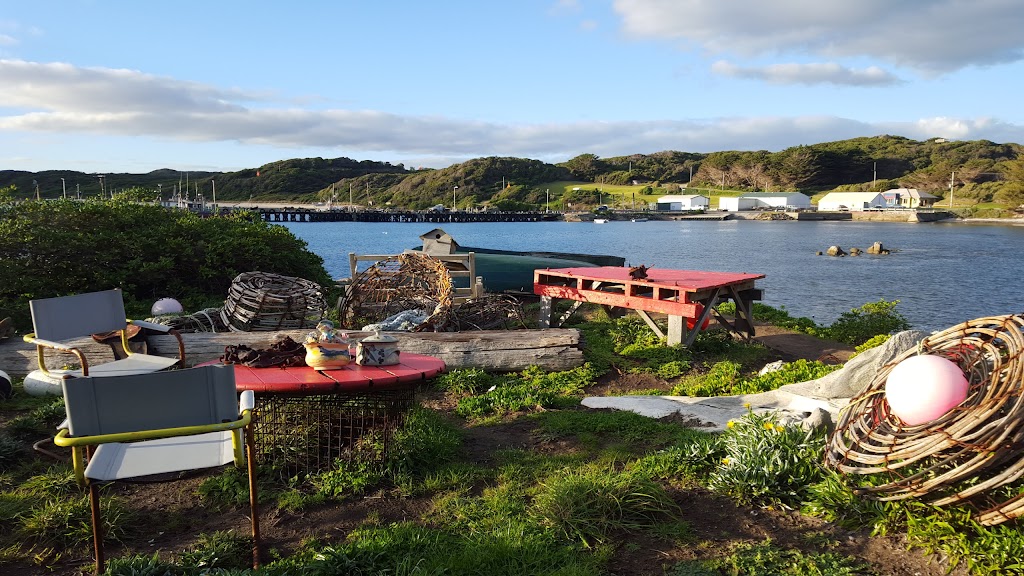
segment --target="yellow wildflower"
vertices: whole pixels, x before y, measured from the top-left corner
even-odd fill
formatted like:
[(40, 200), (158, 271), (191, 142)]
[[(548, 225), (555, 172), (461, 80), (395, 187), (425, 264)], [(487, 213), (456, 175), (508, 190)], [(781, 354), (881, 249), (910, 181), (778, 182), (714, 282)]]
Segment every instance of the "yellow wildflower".
[(775, 424), (771, 422), (767, 422), (763, 425), (765, 429), (771, 431), (775, 429)]
[(730, 463), (730, 459), (726, 457), (722, 459), (722, 463), (723, 465), (727, 465)]
[(727, 428), (732, 428), (735, 426), (735, 422), (733, 420), (729, 420), (727, 423)]
[(748, 403), (744, 403), (743, 406), (745, 409), (749, 410), (751, 409), (751, 405), (748, 401)]

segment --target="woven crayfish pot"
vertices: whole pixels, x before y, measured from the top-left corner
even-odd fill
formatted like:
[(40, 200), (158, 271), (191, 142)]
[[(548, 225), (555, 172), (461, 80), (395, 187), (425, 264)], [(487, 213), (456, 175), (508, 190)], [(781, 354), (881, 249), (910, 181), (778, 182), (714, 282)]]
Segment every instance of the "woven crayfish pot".
[(309, 328), (316, 327), (326, 308), (326, 299), (322, 289), (318, 284), (305, 279), (262, 272), (245, 272), (236, 277), (229, 288), (228, 296), (221, 310), (221, 318), (231, 331), (270, 331)]

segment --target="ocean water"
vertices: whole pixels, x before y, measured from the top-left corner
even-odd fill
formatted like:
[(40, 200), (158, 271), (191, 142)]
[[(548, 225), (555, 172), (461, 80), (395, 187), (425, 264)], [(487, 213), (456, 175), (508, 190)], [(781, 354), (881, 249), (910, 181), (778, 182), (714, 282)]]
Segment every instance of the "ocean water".
[[(441, 225), (460, 245), (491, 248), (622, 255), (629, 264), (660, 268), (756, 273), (767, 275), (757, 285), (764, 290), (763, 304), (784, 308), (794, 316), (808, 316), (820, 324), (829, 324), (846, 311), (869, 302), (900, 300), (897, 308), (915, 328), (928, 331), (942, 329), (977, 317), (1024, 312), (1024, 227), (960, 223), (893, 223), (764, 221), (729, 220), (725, 221), (668, 221), (589, 223), (553, 222), (521, 223), (454, 223)], [(348, 254), (390, 254), (421, 246), (420, 236), (435, 226), (421, 223), (337, 223), (282, 223), (324, 259), (328, 273), (337, 278), (349, 276)], [(848, 257), (817, 256), (831, 245), (865, 250), (877, 241), (893, 251), (890, 255)]]

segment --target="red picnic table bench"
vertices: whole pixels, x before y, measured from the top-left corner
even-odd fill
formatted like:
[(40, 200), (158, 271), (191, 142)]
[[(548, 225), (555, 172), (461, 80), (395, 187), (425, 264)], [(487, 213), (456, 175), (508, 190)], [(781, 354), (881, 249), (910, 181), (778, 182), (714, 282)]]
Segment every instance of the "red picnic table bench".
[[(699, 332), (706, 328), (712, 314), (726, 328), (746, 339), (754, 337), (753, 302), (762, 299), (763, 291), (755, 287), (756, 281), (766, 276), (761, 274), (662, 269), (656, 268), (646, 269), (646, 278), (632, 278), (629, 268), (604, 266), (535, 270), (534, 293), (541, 296), (540, 327), (545, 328), (552, 326), (555, 299), (575, 300), (574, 305), (556, 322), (559, 327), (584, 303), (594, 303), (610, 308), (622, 308), (635, 310), (659, 337), (667, 338), (647, 312), (668, 314), (668, 345), (691, 345)], [(719, 314), (716, 307), (719, 303), (731, 299), (736, 305), (735, 319), (728, 319)]]

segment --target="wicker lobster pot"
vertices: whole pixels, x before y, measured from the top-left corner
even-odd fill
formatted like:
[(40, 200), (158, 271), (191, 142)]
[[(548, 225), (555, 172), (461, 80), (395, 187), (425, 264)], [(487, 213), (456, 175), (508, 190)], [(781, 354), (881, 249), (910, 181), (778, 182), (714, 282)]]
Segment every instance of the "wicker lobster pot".
[(416, 309), (426, 312), (429, 316), (416, 327), (414, 331), (433, 330), (442, 330), (449, 321), (452, 308), (452, 279), (443, 262), (420, 252), (411, 251), (377, 262), (364, 271), (355, 275), (340, 306), (339, 317), (344, 328), (354, 328), (380, 321), (404, 311)]
[[(895, 500), (926, 496), (932, 504), (941, 506), (961, 502), (968, 503), (977, 510), (975, 517), (981, 524), (994, 525), (1024, 515), (1024, 492), (1008, 500), (993, 495), (997, 489), (1020, 480), (1024, 471), (1024, 315), (1006, 315), (975, 319), (934, 334), (924, 339), (916, 350), (909, 350), (879, 371), (869, 386), (844, 409), (826, 452), (826, 465), (848, 474), (876, 475), (868, 486), (858, 489), (862, 495), (881, 500)], [(891, 371), (900, 361), (917, 354), (929, 354), (944, 357), (954, 362), (964, 371), (969, 383), (968, 396), (961, 404), (936, 420), (913, 426), (907, 425), (891, 413), (885, 397), (885, 383)]]
[(317, 283), (303, 279), (262, 272), (245, 272), (236, 277), (229, 288), (228, 296), (220, 312), (222, 321), (232, 331), (268, 331), (309, 328), (316, 327), (326, 308), (326, 299), (322, 289)]

